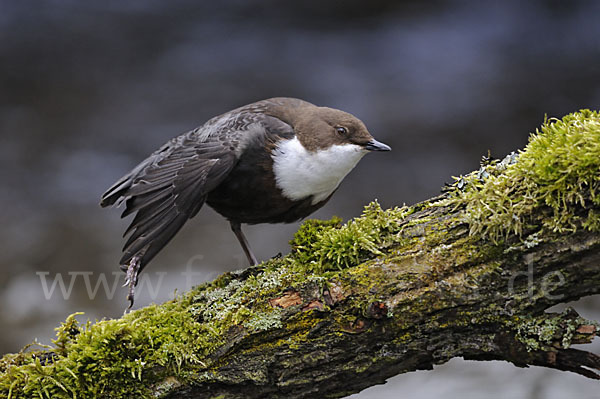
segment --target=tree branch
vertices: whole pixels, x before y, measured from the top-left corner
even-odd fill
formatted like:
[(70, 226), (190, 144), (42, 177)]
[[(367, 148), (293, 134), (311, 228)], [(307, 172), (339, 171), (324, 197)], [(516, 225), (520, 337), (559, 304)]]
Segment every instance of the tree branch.
[(519, 367), (535, 365), (573, 372), (599, 380), (600, 357), (570, 346), (590, 342), (598, 333), (598, 323), (581, 318), (572, 308), (560, 313), (545, 312), (549, 307), (600, 292), (600, 224), (597, 219), (600, 152), (600, 119), (597, 113), (585, 111), (546, 124), (520, 155), (485, 163), (480, 170), (459, 179), (441, 196), (410, 207), (381, 210), (376, 203), (369, 205), (362, 216), (341, 227), (339, 220), (306, 222), (296, 234), (290, 256), (238, 272), (227, 273), (173, 301), (137, 310), (119, 320), (107, 320), (83, 328), (71, 317), (60, 327), (55, 349), (6, 355), (0, 364), (0, 392), (11, 397), (132, 397), (197, 398), (201, 397), (260, 398), (341, 397), (384, 382), (389, 377), (443, 363), (455, 357), (476, 360), (506, 360)]

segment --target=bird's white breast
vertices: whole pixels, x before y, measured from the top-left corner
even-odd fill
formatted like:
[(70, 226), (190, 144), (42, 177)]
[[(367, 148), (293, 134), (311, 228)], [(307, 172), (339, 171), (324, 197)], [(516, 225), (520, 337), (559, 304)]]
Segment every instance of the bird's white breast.
[(313, 196), (312, 205), (324, 200), (332, 194), (344, 178), (357, 164), (367, 151), (360, 146), (353, 144), (334, 145), (326, 149), (308, 152), (295, 136), (293, 139), (285, 140), (278, 144), (277, 148), (273, 151), (272, 156), (274, 162), (273, 167), (276, 183), (286, 197), (292, 200), (298, 200)]

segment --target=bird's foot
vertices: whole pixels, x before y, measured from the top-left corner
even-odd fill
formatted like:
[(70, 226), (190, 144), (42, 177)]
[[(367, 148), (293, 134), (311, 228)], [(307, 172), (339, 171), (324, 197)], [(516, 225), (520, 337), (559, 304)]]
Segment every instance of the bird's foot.
[(134, 303), (135, 287), (137, 285), (137, 281), (138, 273), (140, 269), (141, 261), (141, 255), (136, 255), (132, 257), (127, 268), (126, 274), (126, 278), (125, 282), (123, 286), (128, 286), (129, 288), (127, 299), (130, 302), (128, 307), (124, 310), (126, 314), (132, 307)]
[(280, 259), (283, 257), (283, 254), (280, 252), (278, 253), (272, 257), (271, 256), (271, 260)]

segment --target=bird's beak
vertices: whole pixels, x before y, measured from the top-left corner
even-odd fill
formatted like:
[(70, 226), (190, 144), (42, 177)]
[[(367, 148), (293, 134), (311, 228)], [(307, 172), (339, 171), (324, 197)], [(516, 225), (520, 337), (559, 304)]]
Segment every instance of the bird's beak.
[(365, 149), (371, 151), (390, 151), (391, 147), (374, 139), (371, 140), (365, 145)]

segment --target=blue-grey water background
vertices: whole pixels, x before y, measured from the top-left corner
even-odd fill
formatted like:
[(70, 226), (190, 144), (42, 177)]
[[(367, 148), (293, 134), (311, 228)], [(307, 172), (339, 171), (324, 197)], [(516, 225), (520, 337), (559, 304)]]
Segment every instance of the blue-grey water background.
[[(125, 290), (115, 286), (122, 233), (128, 222), (119, 219), (120, 210), (103, 210), (98, 205), (100, 195), (109, 185), (169, 138), (196, 126), (213, 116), (246, 103), (273, 96), (291, 96), (349, 111), (362, 119), (376, 138), (393, 146), (393, 153), (369, 154), (345, 180), (328, 205), (313, 216), (325, 219), (337, 214), (346, 219), (360, 214), (362, 207), (376, 197), (384, 207), (416, 202), (435, 195), (452, 176), (470, 172), (489, 149), (497, 158), (525, 145), (529, 134), (544, 121), (545, 115), (558, 117), (581, 108), (600, 109), (600, 1), (326, 1), (278, 2), (273, 0), (169, 1), (31, 1), (0, 1), (0, 325), (0, 353), (16, 351), (35, 338), (49, 344), (57, 323), (76, 311), (86, 312), (79, 320), (119, 317), (125, 304)], [(468, 362), (456, 359), (436, 369), (393, 377), (388, 384), (363, 391), (355, 398), (532, 398), (597, 397), (598, 383), (572, 374), (538, 368), (523, 370), (502, 362)], [(245, 267), (244, 257), (226, 222), (206, 207), (146, 269), (145, 289), (140, 289), (137, 306), (160, 302), (223, 271)], [(259, 259), (289, 251), (288, 242), (298, 225), (256, 225), (245, 229)], [(583, 316), (600, 318), (599, 301), (593, 298), (575, 304)], [(105, 277), (108, 291), (96, 283)]]

